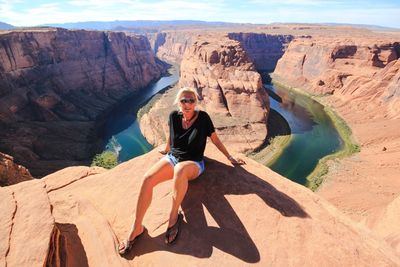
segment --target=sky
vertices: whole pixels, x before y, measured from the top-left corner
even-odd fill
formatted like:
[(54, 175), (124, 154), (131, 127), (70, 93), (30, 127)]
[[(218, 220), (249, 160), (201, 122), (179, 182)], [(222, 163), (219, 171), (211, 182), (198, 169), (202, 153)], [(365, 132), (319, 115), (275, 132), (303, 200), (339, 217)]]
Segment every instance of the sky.
[(226, 0), (214, 0), (210, 1), (196, 0), (109, 0), (91, 0), (81, 1), (75, 0), (55, 1), (43, 0), (35, 1), (13, 0), (0, 0), (0, 21), (17, 26), (34, 26), (49, 23), (57, 23), (91, 21), (136, 20), (191, 20), (237, 22), (242, 23), (259, 23), (264, 24), (276, 22), (303, 23), (339, 23), (366, 24), (400, 28), (400, 0), (347, 1), (339, 0), (250, 0), (246, 1)]

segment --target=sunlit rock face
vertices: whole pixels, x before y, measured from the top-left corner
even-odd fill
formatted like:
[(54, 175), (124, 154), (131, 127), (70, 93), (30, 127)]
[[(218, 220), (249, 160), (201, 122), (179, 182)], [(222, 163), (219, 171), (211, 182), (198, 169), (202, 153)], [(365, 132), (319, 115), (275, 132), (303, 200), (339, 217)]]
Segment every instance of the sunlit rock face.
[(152, 48), (154, 52), (160, 59), (165, 60), (172, 63), (179, 64), (182, 60), (186, 49), (192, 45), (193, 41), (197, 36), (199, 32), (192, 32), (187, 30), (185, 31), (165, 31), (157, 33), (151, 34), (146, 35), (150, 42)]
[(191, 182), (181, 208), (184, 216), (179, 237), (173, 247), (163, 243), (170, 208), (172, 181), (161, 183), (154, 190), (152, 203), (144, 219), (145, 232), (126, 256), (121, 257), (116, 250), (117, 243), (127, 237), (137, 205), (126, 205), (136, 201), (144, 173), (162, 157), (156, 149), (107, 171), (99, 168), (77, 167), (66, 168), (41, 179), (25, 182), (0, 189), (0, 206), (2, 213), (0, 217), (0, 263), (4, 266), (62, 266), (68, 264), (75, 266), (101, 266), (105, 263), (110, 266), (142, 265), (147, 266), (196, 266), (200, 265), (239, 266), (253, 264), (264, 266), (399, 266), (400, 259), (388, 245), (365, 228), (350, 220), (326, 201), (309, 190), (273, 172), (268, 168), (246, 157), (247, 164), (236, 168), (210, 143), (205, 152), (206, 170), (202, 176)]
[(228, 36), (231, 39), (239, 41), (246, 52), (254, 63), (257, 70), (271, 71), (275, 69), (277, 62), (283, 55), (287, 48), (288, 44), (295, 38), (291, 35), (274, 35), (262, 33), (244, 33), (229, 33)]
[(371, 107), (385, 107), (386, 111), (376, 116), (382, 116), (398, 117), (400, 109), (399, 92), (399, 72), (400, 43), (389, 39), (367, 38), (299, 38), (290, 43), (287, 51), (279, 61), (273, 76), (277, 79), (289, 85), (303, 88), (314, 94), (333, 94), (345, 100), (357, 99), (357, 101), (368, 101), (368, 106), (360, 107), (359, 111), (371, 110)]

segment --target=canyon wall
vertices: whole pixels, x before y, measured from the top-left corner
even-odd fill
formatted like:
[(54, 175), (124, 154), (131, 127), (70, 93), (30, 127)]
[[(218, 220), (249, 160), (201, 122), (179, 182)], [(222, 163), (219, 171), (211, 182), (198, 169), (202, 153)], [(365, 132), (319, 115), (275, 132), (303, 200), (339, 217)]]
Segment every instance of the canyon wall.
[(291, 35), (275, 35), (259, 33), (244, 33), (229, 33), (228, 36), (231, 39), (239, 41), (246, 52), (254, 63), (258, 71), (271, 71), (275, 69), (277, 62), (283, 55), (287, 48), (288, 44), (295, 38)]
[(155, 58), (147, 38), (142, 36), (127, 36), (123, 33), (92, 31), (70, 31), (62, 29), (39, 29), (27, 31), (13, 31), (0, 34), (0, 150), (13, 156), (17, 162), (29, 168), (34, 176), (41, 176), (66, 166), (87, 163), (99, 146), (95, 121), (101, 120), (102, 116), (124, 97), (138, 92), (152, 81), (158, 78), (166, 67)]
[[(273, 75), (278, 80), (289, 85), (303, 88), (314, 94), (333, 94), (344, 100), (356, 99), (362, 101), (372, 102), (375, 104), (359, 106), (356, 112), (368, 112), (372, 116), (382, 116), (399, 117), (400, 106), (399, 95), (399, 71), (400, 43), (392, 39), (350, 38), (300, 38), (293, 41), (289, 46), (287, 51), (280, 60)], [(376, 112), (375, 108), (385, 109), (387, 112)]]
[(192, 32), (188, 31), (163, 31), (163, 32), (148, 34), (146, 35), (148, 38), (152, 48), (154, 52), (160, 59), (173, 63), (178, 64), (182, 61), (184, 53), (188, 47), (192, 45), (193, 41), (198, 35), (197, 31)]
[[(225, 35), (229, 38), (240, 42), (242, 47), (246, 52), (255, 65), (257, 70), (270, 71), (274, 69), (278, 60), (284, 53), (291, 40), (293, 40), (294, 36), (289, 34), (273, 34), (249, 32), (225, 32), (221, 31), (220, 36)], [(185, 30), (179, 31), (164, 31), (157, 33), (147, 34), (152, 48), (159, 58), (174, 63), (180, 63), (182, 60), (185, 52), (199, 36), (210, 34), (210, 35), (215, 34), (211, 31), (203, 31), (193, 30), (191, 31)]]

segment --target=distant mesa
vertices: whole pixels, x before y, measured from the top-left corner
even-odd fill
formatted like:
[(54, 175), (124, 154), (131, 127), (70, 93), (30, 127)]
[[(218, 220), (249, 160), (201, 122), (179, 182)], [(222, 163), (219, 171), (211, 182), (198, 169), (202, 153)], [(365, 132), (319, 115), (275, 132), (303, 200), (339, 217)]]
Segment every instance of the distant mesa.
[(44, 26), (60, 27), (68, 29), (79, 29), (102, 30), (116, 30), (143, 29), (147, 29), (147, 32), (157, 32), (161, 30), (164, 30), (180, 28), (201, 28), (228, 27), (234, 27), (246, 25), (250, 24), (237, 23), (219, 22), (210, 22), (194, 20), (172, 20), (168, 21), (150, 20), (129, 20), (123, 21), (116, 20), (114, 21), (92, 21), (76, 22), (66, 23), (44, 24)]
[(0, 30), (8, 30), (13, 29), (16, 27), (14, 26), (13, 25), (2, 22), (0, 22)]

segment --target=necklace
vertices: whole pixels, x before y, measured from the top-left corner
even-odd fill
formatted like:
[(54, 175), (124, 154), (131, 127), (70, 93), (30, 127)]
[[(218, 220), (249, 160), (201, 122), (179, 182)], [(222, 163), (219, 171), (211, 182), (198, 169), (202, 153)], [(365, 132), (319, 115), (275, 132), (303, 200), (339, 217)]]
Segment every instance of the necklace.
[(185, 116), (182, 116), (182, 124), (184, 129), (188, 129), (190, 126), (192, 121), (197, 117), (197, 114), (196, 111), (190, 119), (186, 119)]
[(190, 122), (195, 116), (195, 114), (193, 114), (193, 115), (190, 119), (186, 119), (186, 118), (187, 117), (183, 116), (183, 120), (187, 122)]

